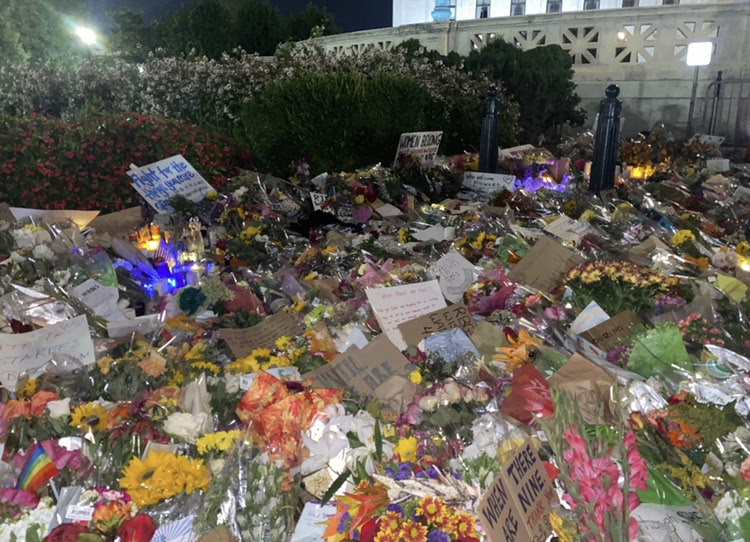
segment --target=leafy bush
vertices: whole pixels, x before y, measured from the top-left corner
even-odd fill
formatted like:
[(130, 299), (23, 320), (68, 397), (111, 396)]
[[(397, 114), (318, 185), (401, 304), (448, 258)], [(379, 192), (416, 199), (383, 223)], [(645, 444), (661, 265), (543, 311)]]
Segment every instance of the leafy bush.
[(385, 74), (378, 74), (370, 78), (359, 72), (334, 73), (309, 73), (268, 86), (260, 97), (248, 106), (242, 121), (245, 137), (258, 160), (275, 171), (284, 171), (288, 165), (302, 153), (308, 155), (312, 166), (318, 171), (351, 170), (371, 163), (393, 161), (400, 133), (437, 127), (428, 125), (429, 108), (431, 103), (428, 93), (412, 78)]
[(68, 123), (33, 114), (30, 118), (0, 118), (0, 196), (14, 206), (60, 209), (89, 209), (114, 211), (138, 204), (137, 197), (125, 173), (131, 163), (143, 165), (180, 153), (210, 182), (219, 187), (233, 172), (231, 166), (247, 167), (248, 158), (230, 146), (226, 138), (208, 133), (195, 126), (161, 118), (151, 119), (136, 113), (107, 114), (95, 113), (79, 121)]
[(572, 58), (569, 53), (557, 45), (549, 45), (535, 48), (524, 51), (497, 38), (479, 51), (472, 51), (466, 59), (465, 68), (473, 73), (486, 73), (490, 78), (503, 81), (508, 95), (517, 101), (520, 111), (521, 140), (535, 142), (543, 135), (547, 135), (557, 126), (567, 123), (580, 126), (585, 119), (585, 112), (577, 107), (581, 100), (576, 93), (576, 86), (573, 80)]

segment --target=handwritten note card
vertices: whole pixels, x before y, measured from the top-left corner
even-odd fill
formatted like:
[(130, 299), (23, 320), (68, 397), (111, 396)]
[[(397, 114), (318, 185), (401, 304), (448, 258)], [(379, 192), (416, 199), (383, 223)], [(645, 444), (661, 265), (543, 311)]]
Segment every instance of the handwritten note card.
[(501, 471), (480, 501), (478, 509), (478, 516), (491, 542), (534, 542), (546, 539), (551, 532), (549, 520), (550, 503), (555, 499), (555, 491), (533, 446), (527, 441), (503, 466)]
[(472, 316), (469, 312), (465, 304), (461, 302), (401, 324), (398, 327), (407, 345), (417, 346), (421, 340), (434, 334), (456, 328), (463, 330), (467, 335), (471, 335), (476, 329), (476, 324)]
[(573, 267), (584, 262), (583, 258), (548, 237), (542, 237), (507, 275), (509, 280), (546, 292), (551, 291), (560, 284), (563, 274)]
[(265, 319), (253, 327), (240, 329), (233, 329), (225, 328), (220, 330), (220, 335), (227, 343), (230, 349), (236, 358), (243, 358), (251, 354), (254, 349), (263, 348), (273, 348), (276, 339), (284, 336), (294, 338), (303, 332), (300, 326), (286, 313), (277, 313)]
[(401, 134), (394, 164), (398, 159), (401, 155), (411, 155), (418, 156), (420, 161), (424, 162), (433, 160), (437, 154), (442, 139), (443, 131), (438, 132), (429, 132), (407, 133)]
[(22, 372), (42, 367), (54, 357), (58, 355), (68, 355), (85, 365), (95, 363), (94, 346), (90, 335), (86, 317), (84, 315), (25, 334), (0, 334), (0, 384), (11, 390), (15, 390), (18, 376)]
[(589, 223), (586, 221), (576, 221), (565, 215), (561, 215), (558, 219), (547, 225), (544, 230), (564, 241), (579, 242), (589, 229)]
[(381, 335), (361, 350), (356, 347), (351, 348), (327, 364), (302, 376), (302, 380), (312, 380), (315, 387), (339, 389), (351, 389), (360, 393), (372, 395), (378, 387), (394, 375), (405, 376), (412, 365), (391, 342), (385, 335)]
[(464, 177), (463, 186), (479, 193), (488, 195), (505, 190), (513, 190), (515, 182), (515, 177), (511, 175), (471, 172), (465, 172)]
[(476, 279), (478, 275), (477, 268), (456, 251), (450, 251), (442, 257), (434, 264), (433, 269), (438, 278), (441, 290), (443, 294), (450, 302), (455, 303), (461, 300), (464, 294)]
[(127, 173), (130, 178), (135, 189), (158, 213), (169, 213), (173, 210), (169, 203), (169, 199), (177, 195), (183, 196), (189, 200), (195, 202), (201, 201), (213, 188), (187, 161), (183, 156), (177, 155), (140, 168), (132, 166)]
[(366, 294), (381, 328), (399, 350), (403, 350), (407, 347), (398, 329), (398, 325), (447, 306), (437, 279), (426, 282), (366, 290)]
[(326, 529), (328, 517), (336, 513), (336, 505), (322, 505), (311, 502), (305, 504), (301, 515), (297, 523), (291, 542), (319, 542), (323, 540), (323, 535)]
[(618, 347), (621, 340), (629, 337), (632, 333), (633, 328), (641, 322), (638, 317), (632, 310), (626, 310), (603, 322), (581, 333), (581, 337), (595, 346), (607, 352)]

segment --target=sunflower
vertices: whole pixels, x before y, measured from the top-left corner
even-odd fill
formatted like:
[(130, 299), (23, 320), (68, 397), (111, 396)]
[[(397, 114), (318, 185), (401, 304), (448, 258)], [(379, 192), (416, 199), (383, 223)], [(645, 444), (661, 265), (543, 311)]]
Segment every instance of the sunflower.
[(80, 405), (73, 411), (69, 425), (84, 432), (104, 430), (107, 426), (108, 418), (108, 410), (99, 403), (92, 402)]
[(133, 501), (139, 508), (155, 504), (183, 492), (190, 494), (196, 490), (204, 490), (208, 487), (209, 481), (208, 472), (202, 460), (192, 460), (184, 456), (178, 456), (168, 452), (150, 451), (144, 461), (134, 456), (122, 472), (123, 476), (119, 481), (121, 489), (128, 492)]

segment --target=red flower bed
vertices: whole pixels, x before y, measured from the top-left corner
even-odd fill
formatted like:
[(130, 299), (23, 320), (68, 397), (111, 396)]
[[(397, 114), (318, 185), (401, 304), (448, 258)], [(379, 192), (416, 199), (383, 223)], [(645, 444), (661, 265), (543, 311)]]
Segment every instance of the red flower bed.
[(95, 112), (71, 124), (34, 114), (31, 118), (0, 119), (0, 201), (5, 200), (13, 206), (56, 209), (84, 209), (114, 211), (137, 205), (137, 196), (126, 173), (131, 163), (141, 166), (181, 153), (205, 179), (218, 188), (229, 177), (235, 174), (238, 167), (249, 168), (249, 157), (232, 146), (229, 139), (203, 130), (196, 126), (163, 118), (151, 118), (135, 113), (108, 114)]

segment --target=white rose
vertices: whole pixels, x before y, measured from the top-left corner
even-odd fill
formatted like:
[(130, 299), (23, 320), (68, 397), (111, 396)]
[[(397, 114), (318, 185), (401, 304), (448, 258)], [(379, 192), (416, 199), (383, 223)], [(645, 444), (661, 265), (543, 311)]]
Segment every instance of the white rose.
[(437, 397), (431, 395), (425, 396), (420, 399), (418, 405), (421, 410), (428, 412), (432, 412), (436, 409), (438, 402)]
[(47, 408), (49, 412), (52, 419), (55, 419), (70, 415), (70, 398), (65, 398), (65, 399), (53, 401), (47, 403)]
[(461, 386), (454, 381), (446, 383), (442, 393), (447, 400), (449, 404), (452, 404), (460, 401), (462, 397)]
[(170, 415), (165, 422), (164, 427), (164, 431), (171, 436), (182, 439), (190, 443), (194, 443), (196, 439), (205, 433), (210, 429), (211, 420), (206, 413), (200, 413), (196, 415), (178, 412)]

